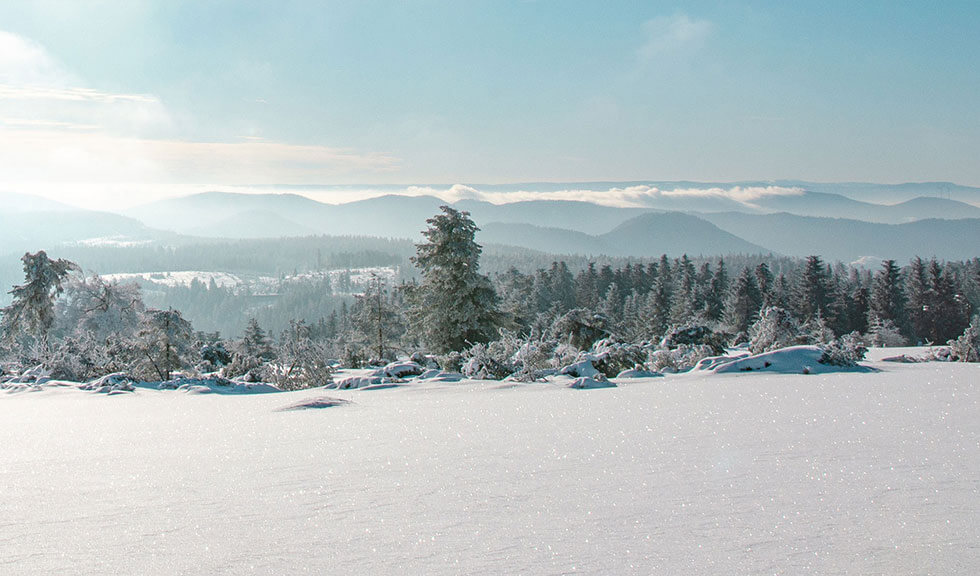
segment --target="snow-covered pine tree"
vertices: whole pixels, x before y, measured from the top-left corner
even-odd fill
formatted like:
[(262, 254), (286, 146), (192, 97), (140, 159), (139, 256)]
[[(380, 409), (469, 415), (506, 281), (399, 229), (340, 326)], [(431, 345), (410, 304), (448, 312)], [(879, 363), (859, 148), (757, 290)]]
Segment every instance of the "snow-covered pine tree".
[(796, 307), (799, 317), (805, 321), (819, 314), (826, 316), (830, 305), (831, 290), (829, 272), (819, 256), (811, 255), (806, 260), (797, 285), (796, 298)]
[(671, 315), (671, 321), (675, 326), (692, 321), (698, 309), (697, 284), (697, 270), (687, 255), (683, 254), (677, 265), (676, 273), (678, 277), (678, 284)]
[(670, 315), (673, 303), (673, 276), (670, 264), (666, 255), (662, 255), (657, 267), (657, 276), (653, 288), (648, 294), (645, 308), (643, 312), (648, 328), (648, 336), (659, 338), (665, 333), (670, 324)]
[[(458, 211), (448, 206), (441, 206), (442, 213), (427, 219), (428, 227), (423, 233), (427, 242), (416, 245), (416, 255), (411, 259), (421, 272), (422, 282), (406, 292), (410, 305), (410, 316), (423, 341), (434, 351), (440, 353), (462, 350), (467, 343), (486, 342), (494, 337), (500, 320), (497, 296), (488, 278), (479, 273), (479, 259), (483, 248), (474, 239), (478, 229), (466, 211)], [(574, 295), (569, 274), (569, 291)]]
[(275, 358), (275, 353), (266, 333), (259, 324), (257, 319), (253, 317), (249, 319), (242, 337), (237, 347), (237, 352), (244, 355), (262, 360), (270, 360)]
[(907, 270), (905, 285), (905, 291), (907, 298), (906, 304), (910, 327), (910, 331), (913, 337), (913, 341), (917, 342), (926, 337), (930, 330), (929, 297), (929, 284), (925, 264), (920, 257), (916, 257), (911, 262)]
[(734, 334), (746, 333), (758, 317), (759, 312), (763, 304), (763, 296), (757, 284), (756, 275), (746, 266), (738, 276), (726, 302), (726, 322)]
[(11, 304), (0, 310), (0, 341), (8, 345), (24, 348), (36, 342), (45, 342), (48, 334), (55, 321), (55, 299), (62, 293), (65, 280), (70, 272), (79, 269), (75, 263), (63, 259), (51, 260), (43, 250), (33, 254), (27, 253), (21, 258), (25, 275), (25, 283), (15, 287), (9, 292), (13, 297)]
[(766, 262), (762, 262), (756, 267), (754, 272), (758, 288), (763, 298), (763, 305), (768, 306), (774, 305), (773, 294), (775, 287), (775, 278)]
[(980, 362), (980, 316), (975, 316), (962, 335), (958, 338), (949, 342), (954, 357), (961, 362)]
[(894, 260), (885, 260), (880, 268), (873, 278), (872, 284), (870, 306), (870, 314), (881, 320), (890, 320), (900, 331), (904, 331), (906, 308), (906, 298), (901, 277), (901, 271)]
[(803, 340), (799, 323), (787, 310), (777, 307), (766, 307), (761, 312), (758, 320), (752, 326), (750, 330), (750, 349), (752, 353), (756, 354), (798, 344)]
[(957, 337), (968, 325), (970, 321), (969, 306), (964, 296), (957, 291), (957, 287), (950, 274), (933, 258), (929, 264), (928, 270), (929, 290), (929, 299), (928, 310), (930, 318), (930, 329), (927, 335), (928, 339), (934, 342), (944, 342)]
[(705, 319), (714, 322), (721, 320), (724, 312), (724, 305), (728, 294), (729, 286), (729, 282), (727, 270), (723, 259), (719, 259), (715, 272), (710, 282), (708, 291), (707, 291), (703, 309)]

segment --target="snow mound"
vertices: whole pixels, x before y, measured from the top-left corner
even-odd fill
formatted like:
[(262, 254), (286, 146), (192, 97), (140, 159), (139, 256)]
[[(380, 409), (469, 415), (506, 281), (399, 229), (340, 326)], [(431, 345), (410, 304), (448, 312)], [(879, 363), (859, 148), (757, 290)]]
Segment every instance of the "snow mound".
[(23, 385), (37, 387), (42, 385), (51, 380), (51, 372), (42, 365), (38, 365), (24, 371), (19, 375), (11, 377), (3, 377), (0, 382), (4, 387), (9, 387), (13, 388), (19, 386), (7, 386), (10, 385)]
[(616, 378), (623, 379), (647, 378), (658, 377), (663, 377), (662, 373), (640, 369), (627, 369), (629, 370), (624, 370), (617, 374)]
[(823, 349), (818, 346), (805, 345), (784, 348), (752, 356), (737, 358), (727, 362), (719, 362), (706, 370), (715, 373), (731, 373), (757, 371), (791, 374), (811, 374), (867, 370), (861, 367), (843, 367), (824, 364), (819, 362), (823, 355)]
[(589, 377), (579, 377), (570, 382), (567, 387), (574, 389), (589, 389), (610, 388), (617, 387), (616, 384), (607, 380), (601, 380)]
[(314, 409), (321, 409), (352, 404), (348, 400), (326, 396), (321, 396), (300, 401), (275, 410), (279, 412), (309, 410)]
[(405, 379), (395, 378), (383, 375), (383, 370), (378, 370), (365, 375), (356, 376), (352, 376), (338, 380), (325, 386), (325, 388), (344, 389), (362, 389), (367, 390), (389, 388), (405, 383)]
[(704, 358), (697, 363), (692, 370), (709, 371), (721, 365), (729, 363), (735, 360), (746, 358), (752, 356), (747, 352), (743, 352), (728, 356), (713, 356)]
[(234, 395), (239, 394), (257, 394), (279, 392), (283, 391), (273, 384), (263, 383), (242, 382), (217, 376), (210, 376), (201, 378), (183, 377), (156, 383), (147, 383), (150, 387), (154, 387), (160, 390), (175, 390), (193, 394), (206, 394), (213, 393)]
[(596, 369), (592, 362), (592, 358), (587, 358), (585, 359), (566, 366), (560, 370), (560, 374), (572, 376), (576, 378), (592, 378), (601, 373)]
[(97, 379), (82, 384), (77, 387), (81, 390), (85, 390), (100, 393), (111, 394), (129, 392), (135, 391), (135, 379), (124, 373), (119, 372), (105, 375)]
[(934, 347), (919, 355), (903, 354), (883, 358), (880, 360), (884, 362), (901, 363), (945, 362), (952, 361), (952, 352), (950, 347), (946, 346)]
[(404, 378), (410, 376), (415, 376), (423, 374), (425, 370), (418, 363), (411, 361), (406, 362), (393, 362), (386, 365), (382, 370), (384, 376), (392, 378)]
[(460, 373), (454, 372), (447, 372), (436, 369), (429, 369), (418, 376), (418, 380), (422, 381), (422, 380), (434, 382), (457, 382), (463, 380), (464, 376)]

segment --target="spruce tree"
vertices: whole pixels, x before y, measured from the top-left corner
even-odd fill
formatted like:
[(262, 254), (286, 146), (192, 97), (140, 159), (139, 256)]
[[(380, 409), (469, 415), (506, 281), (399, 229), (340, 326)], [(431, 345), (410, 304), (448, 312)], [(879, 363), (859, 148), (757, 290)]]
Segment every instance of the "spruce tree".
[(871, 314), (876, 318), (883, 320), (889, 320), (901, 330), (905, 323), (905, 311), (906, 299), (901, 278), (901, 271), (894, 260), (885, 260), (873, 279), (870, 306)]
[(726, 304), (726, 322), (736, 334), (743, 333), (747, 334), (749, 329), (756, 322), (760, 310), (763, 304), (763, 296), (756, 283), (756, 275), (746, 266), (736, 280)]
[(818, 314), (826, 316), (829, 308), (831, 291), (829, 273), (821, 258), (815, 255), (811, 255), (807, 258), (797, 286), (796, 299), (796, 306), (799, 317), (805, 321), (814, 317)]
[(467, 212), (458, 211), (448, 206), (441, 206), (442, 213), (427, 220), (428, 228), (423, 233), (427, 241), (416, 245), (416, 255), (411, 259), (421, 272), (422, 282), (407, 293), (411, 305), (410, 316), (423, 341), (433, 350), (441, 353), (462, 350), (468, 343), (487, 342), (493, 337), (499, 321), (498, 298), (488, 278), (479, 273), (479, 258), (483, 249), (474, 239), (478, 229)]

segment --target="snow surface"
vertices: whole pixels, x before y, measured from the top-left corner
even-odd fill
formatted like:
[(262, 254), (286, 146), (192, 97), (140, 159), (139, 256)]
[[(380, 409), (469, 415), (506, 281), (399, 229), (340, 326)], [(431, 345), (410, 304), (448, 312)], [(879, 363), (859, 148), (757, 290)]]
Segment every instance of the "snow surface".
[(503, 388), (498, 381), (422, 382), (385, 390), (314, 390), (252, 395), (195, 395), (146, 388), (111, 396), (56, 385), (30, 394), (0, 394), (0, 481), (0, 572), (4, 574), (562, 574), (977, 574), (980, 570), (980, 365), (945, 363), (898, 364), (874, 361), (875, 372), (798, 375), (751, 372), (724, 374), (701, 372), (617, 381), (618, 387), (586, 392), (567, 389), (569, 378)]

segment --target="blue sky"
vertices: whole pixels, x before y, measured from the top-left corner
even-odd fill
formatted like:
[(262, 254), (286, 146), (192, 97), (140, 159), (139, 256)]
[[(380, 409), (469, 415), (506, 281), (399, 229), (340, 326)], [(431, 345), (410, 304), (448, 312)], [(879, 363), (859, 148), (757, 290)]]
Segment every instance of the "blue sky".
[(74, 195), (158, 195), (189, 187), (260, 184), (468, 183), (649, 179), (714, 181), (791, 179), (891, 182), (937, 180), (980, 186), (980, 41), (980, 4), (973, 2), (688, 2), (461, 1), (329, 2), (7, 0), (0, 4), (0, 153), (9, 169), (0, 169), (0, 188)]

